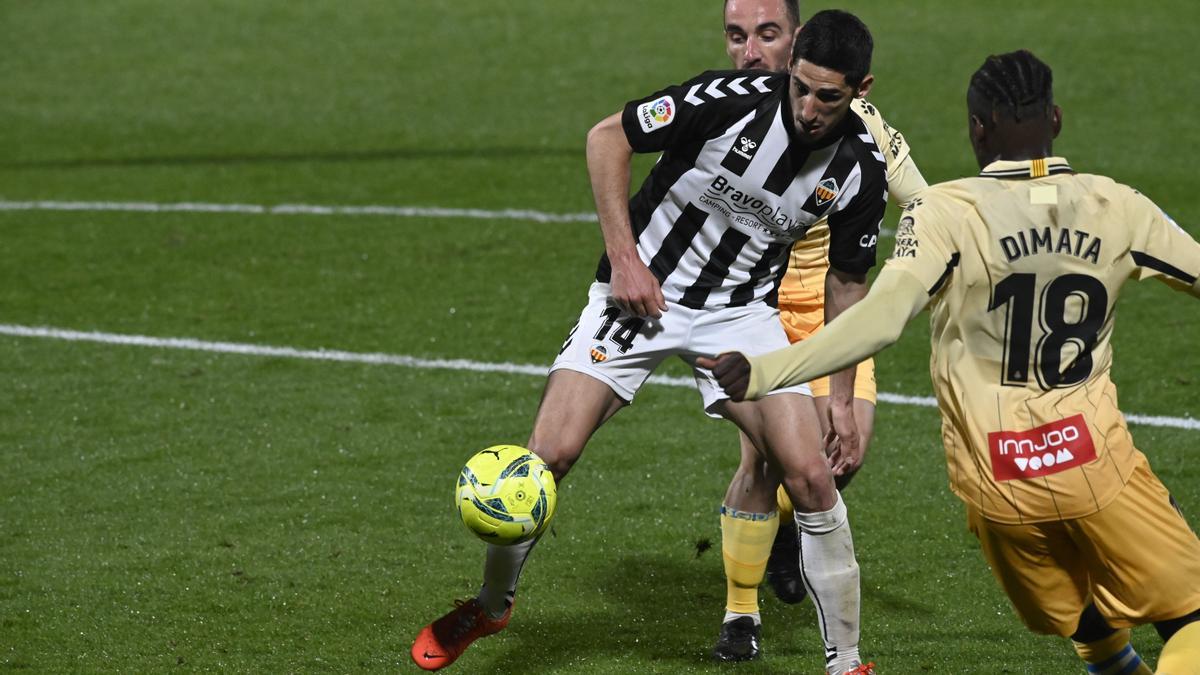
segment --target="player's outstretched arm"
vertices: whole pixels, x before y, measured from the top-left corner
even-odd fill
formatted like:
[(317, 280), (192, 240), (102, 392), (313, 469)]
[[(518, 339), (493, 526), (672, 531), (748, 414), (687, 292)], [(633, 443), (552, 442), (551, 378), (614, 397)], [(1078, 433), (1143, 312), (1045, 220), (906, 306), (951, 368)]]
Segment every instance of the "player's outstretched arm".
[(612, 272), (610, 283), (613, 300), (620, 308), (637, 316), (659, 317), (667, 308), (660, 284), (639, 257), (632, 233), (628, 210), (628, 192), (631, 172), (630, 165), (633, 152), (621, 123), (622, 113), (616, 113), (603, 120), (590, 130), (587, 137), (587, 164), (598, 216)]
[(885, 266), (866, 297), (810, 338), (783, 349), (760, 356), (747, 358), (749, 369), (745, 398), (760, 398), (772, 390), (813, 379), (844, 368), (874, 354), (898, 340), (905, 325), (925, 307), (930, 297), (922, 283), (909, 273)]
[(910, 154), (894, 169), (890, 169), (888, 176), (888, 190), (891, 197), (901, 209), (906, 208), (924, 190), (928, 188), (928, 184)]

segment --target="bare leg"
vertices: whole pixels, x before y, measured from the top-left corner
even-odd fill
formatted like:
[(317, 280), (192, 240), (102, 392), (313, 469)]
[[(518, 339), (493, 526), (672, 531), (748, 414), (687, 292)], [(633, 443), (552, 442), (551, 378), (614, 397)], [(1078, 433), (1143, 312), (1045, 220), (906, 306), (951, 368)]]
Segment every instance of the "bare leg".
[[(561, 481), (579, 457), (592, 434), (626, 404), (605, 383), (584, 374), (568, 370), (556, 370), (549, 375), (527, 447), (548, 463), (557, 481)], [(512, 546), (489, 545), (484, 570), (484, 582), (479, 595), (479, 602), (492, 618), (501, 617), (512, 604), (521, 569), (536, 540)]]
[(781, 481), (781, 477), (745, 433), (740, 433), (740, 461), (725, 496), (725, 505), (741, 510), (758, 513), (767, 513), (776, 510), (775, 491)]
[[(832, 477), (823, 456), (818, 431), (820, 424), (811, 397), (795, 394), (776, 394), (757, 401), (734, 402), (722, 401), (720, 413), (738, 425), (754, 447), (762, 449), (763, 453), (760, 460), (768, 477), (772, 474), (778, 475), (795, 508), (802, 512), (824, 511), (832, 508), (836, 500)], [(763, 497), (754, 490), (752, 499), (761, 504)], [(765, 479), (754, 483), (768, 486), (773, 492), (774, 487)], [(745, 478), (740, 465), (737, 476)], [(770, 505), (773, 495), (764, 502)]]
[(827, 671), (844, 672), (858, 664), (859, 616), (860, 598), (858, 569), (845, 508), (836, 489), (817, 436), (820, 425), (810, 398), (795, 394), (777, 394), (758, 401), (736, 403), (723, 401), (721, 413), (736, 423), (765, 455), (765, 461), (777, 470), (796, 509), (795, 518), (801, 532), (801, 567), (817, 612), (827, 656)]

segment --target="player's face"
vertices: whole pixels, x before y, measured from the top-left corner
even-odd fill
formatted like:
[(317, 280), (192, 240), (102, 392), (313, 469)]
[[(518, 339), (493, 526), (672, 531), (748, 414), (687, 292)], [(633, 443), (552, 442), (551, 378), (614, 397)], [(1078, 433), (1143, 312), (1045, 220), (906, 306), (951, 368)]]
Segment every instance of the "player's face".
[(856, 88), (850, 86), (842, 73), (799, 59), (790, 70), (789, 96), (792, 109), (794, 132), (802, 142), (812, 144), (820, 141), (842, 122), (854, 97), (864, 95), (870, 84), (870, 76), (864, 79), (863, 84)]
[(727, 53), (735, 69), (764, 69), (778, 72), (786, 70), (792, 45), (795, 26), (789, 19), (782, 0), (728, 0), (725, 6), (725, 36)]

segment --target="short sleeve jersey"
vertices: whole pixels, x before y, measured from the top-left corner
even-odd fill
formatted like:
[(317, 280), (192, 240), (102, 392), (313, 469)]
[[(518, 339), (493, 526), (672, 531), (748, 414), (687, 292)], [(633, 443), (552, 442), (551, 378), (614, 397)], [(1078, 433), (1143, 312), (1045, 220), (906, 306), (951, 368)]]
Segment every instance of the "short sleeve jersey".
[(1074, 173), (1063, 158), (1051, 158), (1020, 162), (995, 162), (979, 176), (936, 185), (923, 193), (902, 215), (888, 268), (902, 270), (917, 278), (931, 294), (931, 375), (943, 420), (943, 434), (952, 491), (988, 518), (1005, 523), (1028, 523), (1080, 517), (1099, 511), (1117, 495), (1141, 459), (1118, 408), (1115, 386), (1110, 379), (1113, 306), (1126, 279), (1157, 278), (1194, 293), (1200, 269), (1200, 246), (1146, 197), (1103, 176)]
[[(758, 301), (776, 306), (779, 286), (792, 244), (821, 219), (830, 219), (829, 259), (841, 268), (862, 273), (875, 264), (875, 246), (861, 246), (864, 238), (875, 241), (886, 203), (885, 165), (880, 152), (858, 116), (850, 114), (817, 145), (807, 145), (794, 138), (786, 75), (759, 71), (714, 71), (626, 104), (621, 122), (631, 147), (638, 152), (662, 152), (660, 159), (630, 203), (631, 225), (641, 259), (661, 283), (665, 299), (694, 309), (739, 306)], [(608, 282), (612, 270), (606, 256), (597, 268), (597, 281)]]
[[(829, 256), (830, 234), (828, 219), (820, 219), (809, 231), (805, 238), (793, 247), (787, 270), (779, 291), (779, 304), (815, 310), (824, 305), (824, 288), (826, 272), (831, 265)], [(895, 177), (910, 154), (910, 148), (901, 132), (888, 124), (878, 109), (865, 99), (857, 98), (851, 103), (851, 111), (860, 118), (886, 164), (886, 174), (889, 190), (895, 192)], [(875, 242), (868, 237), (859, 240), (859, 245), (865, 247), (874, 246)], [(892, 195), (903, 200), (909, 199), (910, 195)]]

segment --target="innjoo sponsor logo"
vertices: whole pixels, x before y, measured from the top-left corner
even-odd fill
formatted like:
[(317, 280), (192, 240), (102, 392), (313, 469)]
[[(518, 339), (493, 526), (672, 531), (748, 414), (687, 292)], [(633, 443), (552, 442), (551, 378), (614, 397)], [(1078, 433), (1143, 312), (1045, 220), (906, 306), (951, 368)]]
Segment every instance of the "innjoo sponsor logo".
[(988, 443), (992, 461), (993, 477), (998, 481), (1039, 477), (1057, 473), (1096, 460), (1096, 452), (1085, 420), (1081, 414), (1069, 418), (1052, 422), (1026, 431), (1010, 431), (992, 432), (988, 434)]

